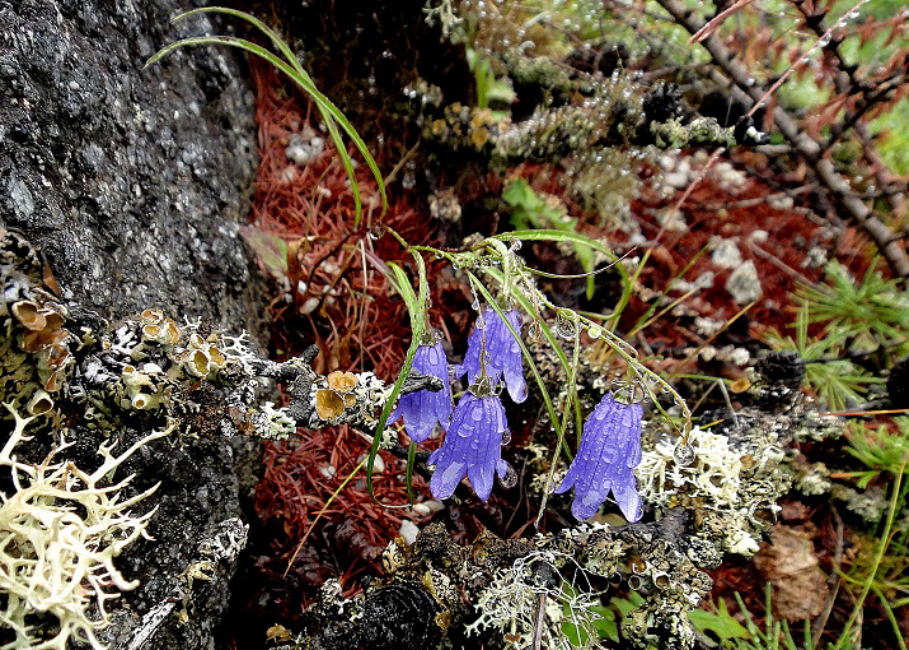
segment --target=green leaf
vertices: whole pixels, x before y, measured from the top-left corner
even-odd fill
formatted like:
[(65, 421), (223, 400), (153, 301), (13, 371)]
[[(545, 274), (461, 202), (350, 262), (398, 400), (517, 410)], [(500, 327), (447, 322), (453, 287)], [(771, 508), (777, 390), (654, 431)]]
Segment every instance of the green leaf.
[(590, 637), (589, 632), (581, 625), (569, 622), (563, 622), (561, 629), (569, 644), (574, 647), (584, 647), (588, 644)]
[(720, 600), (715, 612), (699, 609), (688, 611), (688, 618), (697, 630), (703, 633), (709, 631), (714, 633), (722, 644), (732, 639), (749, 639), (750, 635), (747, 629), (731, 616), (724, 601)]
[(642, 604), (644, 600), (642, 596), (636, 592), (633, 591), (629, 593), (627, 598), (623, 598), (613, 597), (610, 601), (610, 605), (616, 610), (617, 610), (622, 618), (626, 616), (632, 611)]
[(240, 234), (257, 256), (265, 270), (275, 278), (287, 277), (288, 265), (287, 257), (288, 247), (286, 242), (278, 236), (255, 227), (246, 225), (239, 229)]
[(593, 625), (600, 639), (607, 639), (616, 643), (619, 641), (619, 631), (615, 613), (612, 609), (602, 606), (594, 606), (589, 609), (600, 616), (593, 621)]

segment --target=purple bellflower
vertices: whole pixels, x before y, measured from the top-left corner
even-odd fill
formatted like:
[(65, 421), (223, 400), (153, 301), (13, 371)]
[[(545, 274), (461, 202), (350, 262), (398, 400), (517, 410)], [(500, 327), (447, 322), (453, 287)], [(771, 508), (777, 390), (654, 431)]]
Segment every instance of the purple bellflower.
[(428, 438), (438, 423), (444, 428), (448, 428), (452, 413), (452, 399), (448, 364), (441, 342), (430, 345), (422, 345), (417, 348), (412, 365), (412, 370), (417, 373), (434, 376), (442, 380), (443, 388), (439, 391), (422, 390), (401, 396), (397, 405), (390, 415), (388, 420), (389, 424), (403, 417), (405, 431), (414, 442), (422, 442)]
[(464, 476), (468, 477), (477, 496), (485, 502), (491, 493), (495, 472), (503, 480), (512, 468), (500, 458), (503, 435), (507, 429), (506, 415), (500, 398), (496, 395), (479, 396), (469, 391), (464, 394), (455, 408), (442, 447), (431, 453), (427, 463), (437, 466), (430, 481), (430, 490), (435, 498), (441, 500), (451, 496)]
[[(509, 394), (515, 403), (521, 403), (527, 399), (527, 386), (523, 373), (522, 356), (520, 347), (496, 311), (487, 307), (478, 319), (477, 323), (468, 340), (468, 347), (463, 364), (459, 366), (456, 375), (461, 376), (466, 372), (468, 381), (472, 385), (483, 376), (483, 362), (485, 362), (485, 374), (494, 387), (503, 376)], [(520, 332), (521, 324), (521, 314), (516, 310), (511, 310), (504, 315), (516, 331)]]
[(630, 522), (638, 521), (642, 514), (641, 500), (638, 494), (633, 470), (641, 461), (641, 448), (640, 444), (642, 411), (641, 404), (624, 404), (616, 401), (611, 394), (606, 393), (585, 422), (580, 447), (564, 479), (555, 492), (562, 493), (574, 486), (575, 490), (571, 513), (579, 520), (587, 519), (595, 514), (611, 490), (626, 520)]

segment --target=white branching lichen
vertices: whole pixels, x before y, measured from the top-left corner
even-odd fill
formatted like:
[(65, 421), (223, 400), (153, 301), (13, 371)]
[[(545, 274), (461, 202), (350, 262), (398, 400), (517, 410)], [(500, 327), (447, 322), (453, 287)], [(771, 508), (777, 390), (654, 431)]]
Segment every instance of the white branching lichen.
[[(114, 454), (115, 443), (104, 444), (97, 450), (104, 462), (90, 474), (71, 463), (54, 460), (60, 451), (70, 445), (62, 440), (41, 464), (35, 465), (20, 462), (14, 454), (16, 446), (30, 439), (24, 432), (34, 417), (21, 417), (12, 405), (6, 404), (16, 424), (0, 453), (0, 466), (10, 468), (15, 491), (8, 495), (0, 493), (0, 590), (5, 596), (0, 607), (0, 622), (15, 635), (2, 649), (65, 649), (69, 640), (86, 642), (94, 648), (103, 648), (94, 633), (110, 623), (104, 603), (137, 586), (137, 581), (128, 581), (114, 565), (114, 559), (141, 536), (146, 536), (146, 526), (155, 509), (138, 516), (131, 510), (156, 490), (156, 486), (127, 498), (124, 491), (132, 475), (113, 483), (110, 477), (138, 450), (151, 441), (170, 434), (170, 427), (142, 437), (119, 455)], [(56, 625), (36, 624), (35, 614), (51, 616)], [(53, 629), (50, 637), (42, 634)]]
[[(549, 551), (541, 551), (516, 560), (511, 567), (497, 570), (491, 582), (475, 599), (474, 606), (479, 615), (466, 629), (468, 635), (474, 636), (490, 630), (500, 633), (508, 647), (523, 648), (533, 645), (535, 633), (539, 635), (543, 647), (561, 650), (576, 648), (594, 648), (599, 646), (598, 638), (593, 629), (594, 622), (599, 616), (593, 608), (600, 604), (601, 592), (594, 589), (585, 579), (585, 585), (572, 585), (556, 566), (573, 565), (575, 579), (583, 579), (584, 573), (573, 557)], [(577, 631), (572, 642), (563, 630), (563, 624)]]
[(764, 527), (763, 522), (755, 521), (755, 514), (762, 509), (774, 515), (779, 509), (774, 500), (789, 484), (779, 476), (775, 482), (787, 484), (774, 490), (771, 483), (761, 490), (760, 477), (773, 471), (782, 459), (781, 447), (770, 444), (745, 449), (733, 447), (726, 435), (712, 433), (695, 427), (689, 435), (689, 448), (694, 460), (688, 464), (679, 462), (681, 442), (678, 438), (664, 438), (643, 453), (642, 461), (635, 471), (639, 481), (639, 492), (646, 502), (659, 508), (666, 508), (680, 505), (693, 508), (702, 513), (705, 520), (715, 520), (716, 525), (709, 527), (724, 549), (737, 554), (750, 555), (758, 550), (759, 534)]

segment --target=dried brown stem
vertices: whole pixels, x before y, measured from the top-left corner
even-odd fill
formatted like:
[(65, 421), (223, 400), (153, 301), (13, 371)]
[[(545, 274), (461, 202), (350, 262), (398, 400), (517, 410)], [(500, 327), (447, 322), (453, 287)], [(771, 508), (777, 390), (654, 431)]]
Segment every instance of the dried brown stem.
[[(833, 204), (842, 211), (869, 236), (881, 252), (894, 275), (904, 280), (909, 278), (909, 256), (901, 239), (860, 199), (855, 196), (849, 183), (835, 168), (832, 162), (822, 155), (821, 145), (803, 131), (789, 113), (778, 105), (771, 110), (774, 124), (795, 149), (797, 153), (811, 169)], [(733, 96), (747, 106), (752, 107), (762, 100), (766, 92), (734, 55), (716, 35), (712, 34), (704, 39), (701, 44), (705, 47), (715, 63), (734, 84)], [(673, 17), (674, 21), (692, 34), (699, 32), (705, 24), (678, 0), (658, 0), (659, 4)]]

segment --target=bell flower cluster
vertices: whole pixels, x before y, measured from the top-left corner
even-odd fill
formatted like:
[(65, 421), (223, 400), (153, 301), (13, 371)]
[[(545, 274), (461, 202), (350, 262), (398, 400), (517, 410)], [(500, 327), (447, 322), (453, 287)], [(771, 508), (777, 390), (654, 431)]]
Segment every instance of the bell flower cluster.
[[(468, 348), (463, 363), (454, 369), (457, 377), (466, 376), (470, 386), (453, 409), (448, 366), (441, 343), (419, 346), (413, 361), (413, 370), (443, 379), (444, 389), (437, 392), (425, 390), (403, 396), (389, 421), (403, 420), (406, 432), (416, 443), (426, 440), (438, 424), (447, 431), (442, 446), (430, 455), (428, 464), (436, 466), (430, 482), (430, 491), (437, 500), (450, 497), (464, 478), (468, 478), (477, 496), (485, 502), (490, 496), (495, 475), (504, 480), (511, 470), (501, 456), (501, 448), (509, 429), (500, 395), (503, 384), (513, 402), (520, 403), (528, 398), (520, 346), (506, 324), (520, 334), (522, 318), (517, 310), (506, 311), (504, 318), (488, 306), (481, 314), (468, 340)], [(611, 494), (627, 521), (634, 522), (642, 517), (642, 504), (633, 470), (641, 461), (641, 426), (643, 410), (640, 404), (625, 404), (607, 392), (585, 421), (579, 450), (556, 493), (562, 493), (575, 488), (571, 511), (579, 521), (593, 517)]]
[[(520, 347), (500, 316), (490, 308), (485, 308), (469, 338), (464, 363), (455, 368), (457, 377), (466, 375), (470, 386), (453, 410), (447, 359), (440, 343), (420, 346), (415, 354), (412, 367), (417, 372), (441, 378), (444, 386), (440, 392), (423, 390), (403, 396), (389, 418), (390, 423), (403, 419), (405, 430), (414, 442), (421, 442), (427, 439), (438, 424), (447, 431), (442, 447), (430, 454), (429, 464), (436, 467), (429, 486), (435, 499), (444, 499), (451, 496), (463, 478), (467, 477), (478, 497), (485, 502), (490, 496), (495, 474), (502, 478), (509, 474), (511, 468), (501, 457), (501, 448), (508, 430), (505, 412), (499, 393), (499, 385), (503, 381), (514, 402), (523, 402), (527, 396), (527, 386), (524, 378)], [(504, 315), (515, 331), (520, 331), (522, 317), (514, 309)]]

